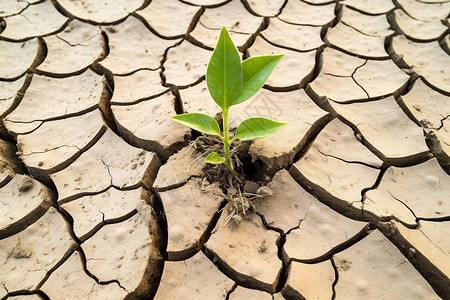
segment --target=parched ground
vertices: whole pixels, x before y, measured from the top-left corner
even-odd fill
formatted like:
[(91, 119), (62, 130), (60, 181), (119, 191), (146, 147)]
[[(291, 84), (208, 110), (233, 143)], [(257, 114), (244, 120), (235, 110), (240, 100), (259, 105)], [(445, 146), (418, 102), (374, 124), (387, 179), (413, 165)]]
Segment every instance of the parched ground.
[[(0, 0), (0, 299), (400, 299), (450, 299), (450, 43), (449, 26), (450, 0), (226, 0)], [(249, 179), (243, 188), (224, 189), (209, 181), (203, 160), (205, 153), (192, 142), (200, 135), (168, 119), (183, 112), (203, 112), (220, 118), (219, 109), (209, 96), (204, 74), (221, 27), (226, 26), (244, 59), (255, 55), (280, 54), (286, 55), (258, 95), (229, 111), (232, 127), (250, 116), (262, 116), (289, 123), (279, 134), (253, 142), (243, 154)], [(242, 216), (235, 216), (226, 199), (233, 200), (252, 199), (252, 209)]]

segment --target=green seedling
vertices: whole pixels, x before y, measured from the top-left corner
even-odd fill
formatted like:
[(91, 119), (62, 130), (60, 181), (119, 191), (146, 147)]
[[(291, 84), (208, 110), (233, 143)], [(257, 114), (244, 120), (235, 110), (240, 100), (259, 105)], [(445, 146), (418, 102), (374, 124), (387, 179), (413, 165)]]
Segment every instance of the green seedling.
[(217, 152), (212, 152), (206, 157), (205, 162), (213, 164), (225, 164), (234, 176), (239, 176), (233, 168), (230, 155), (230, 145), (238, 139), (242, 141), (248, 141), (263, 138), (274, 134), (287, 124), (260, 117), (246, 119), (239, 125), (233, 138), (229, 139), (228, 116), (230, 107), (244, 102), (254, 95), (262, 86), (284, 55), (272, 55), (253, 57), (242, 61), (238, 52), (225, 27), (223, 27), (207, 68), (206, 79), (208, 89), (213, 99), (222, 110), (223, 116), (223, 135), (215, 118), (201, 113), (189, 113), (173, 116), (173, 120), (205, 134), (217, 136), (222, 140), (224, 147), (224, 157), (220, 156)]

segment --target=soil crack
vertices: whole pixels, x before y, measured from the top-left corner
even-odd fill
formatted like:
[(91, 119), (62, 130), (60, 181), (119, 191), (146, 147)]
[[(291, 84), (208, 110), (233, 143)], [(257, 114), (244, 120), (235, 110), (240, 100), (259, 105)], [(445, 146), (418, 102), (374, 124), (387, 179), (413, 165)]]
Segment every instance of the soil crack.
[(79, 248), (79, 244), (77, 243), (73, 243), (66, 252), (63, 256), (51, 269), (47, 271), (44, 277), (38, 284), (36, 287), (37, 290), (41, 288), (43, 285), (48, 279), (53, 272), (60, 267), (63, 263), (67, 261), (74, 252)]
[(429, 238), (422, 230), (422, 229), (419, 228), (419, 231), (426, 237), (428, 241), (438, 248), (443, 254), (447, 255), (447, 253), (438, 245)]
[(77, 249), (82, 261), (82, 267), (87, 276), (91, 277), (97, 284), (102, 285), (107, 285), (113, 283), (119, 284), (118, 285), (119, 287), (129, 294), (129, 290), (128, 292), (125, 287), (123, 287), (117, 279), (115, 279), (104, 281), (99, 280), (96, 276), (89, 271), (87, 267), (87, 261), (88, 261), (84, 252), (84, 251), (80, 245)]
[(80, 237), (79, 238), (80, 244), (84, 243), (87, 240), (93, 236), (105, 226), (107, 225), (120, 223), (127, 220), (132, 217), (136, 214), (138, 213), (136, 209), (133, 209), (133, 210), (121, 216), (115, 218), (105, 219), (105, 215), (101, 210), (100, 212), (102, 215), (102, 221), (96, 225), (91, 230)]
[(89, 45), (82, 44), (89, 41), (99, 36), (101, 36), (101, 33), (99, 33), (87, 38), (86, 39), (79, 42), (75, 44), (73, 44), (61, 37), (57, 34), (58, 35), (55, 35), (58, 39), (62, 41), (68, 45), (72, 47), (82, 46), (83, 47), (88, 47)]
[[(277, 255), (279, 259), (282, 263), (282, 267), (279, 272), (276, 280), (276, 284), (274, 293), (280, 292), (285, 286), (289, 275), (290, 263), (289, 258), (285, 255), (284, 250), (284, 246), (286, 242), (286, 238), (288, 233), (284, 233), (282, 229), (269, 225), (266, 221), (264, 215), (256, 213), (261, 219), (264, 226), (269, 230), (275, 231), (280, 234), (276, 244), (278, 249), (277, 251)], [(300, 226), (300, 223), (304, 220), (300, 220), (298, 226)], [(289, 233), (292, 229), (288, 230)]]
[(363, 165), (367, 167), (375, 169), (380, 170), (380, 167), (363, 162), (359, 161), (351, 161), (343, 159), (333, 155), (327, 154), (321, 151), (317, 145), (313, 145), (318, 151), (318, 152), (326, 157), (329, 157), (342, 161), (346, 163), (353, 164), (358, 164)]
[(399, 202), (409, 210), (414, 217), (416, 222), (417, 222), (417, 217), (413, 210), (403, 201), (396, 197), (389, 191), (388, 192), (392, 198)]
[(336, 254), (341, 252), (347, 249), (357, 243), (370, 234), (371, 228), (372, 226), (368, 223), (364, 228), (352, 237), (345, 241), (333, 247), (325, 253), (315, 258), (307, 259), (289, 258), (289, 262), (294, 262), (292, 261), (309, 264), (314, 264), (318, 263), (323, 262), (332, 258)]
[(361, 65), (356, 68), (355, 69), (351, 75), (352, 78), (355, 83), (356, 84), (362, 89), (367, 96), (367, 99), (370, 100), (371, 98), (369, 94), (361, 84), (356, 80), (354, 76), (357, 71), (361, 68), (365, 66), (367, 64), (368, 60), (364, 60), (366, 61)]
[[(58, 116), (44, 119), (36, 119), (24, 121), (7, 119), (5, 120), (12, 123), (25, 124), (30, 124), (34, 122), (47, 122), (61, 120), (67, 119), (73, 117), (81, 116), (93, 111), (100, 107), (96, 104), (92, 106), (87, 108), (80, 111), (75, 112)], [(39, 128), (36, 128), (31, 131), (26, 133), (20, 133), (23, 134), (27, 134)], [(38, 127), (42, 125), (42, 124), (38, 126)]]
[(230, 295), (235, 291), (238, 286), (235, 282), (231, 289), (227, 292), (225, 299), (225, 300), (229, 300), (230, 299)]

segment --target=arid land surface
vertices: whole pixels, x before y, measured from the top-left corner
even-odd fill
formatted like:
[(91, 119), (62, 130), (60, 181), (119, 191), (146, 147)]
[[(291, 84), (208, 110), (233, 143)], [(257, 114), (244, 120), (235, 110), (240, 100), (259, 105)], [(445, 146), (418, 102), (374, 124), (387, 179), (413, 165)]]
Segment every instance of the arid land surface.
[[(43, 299), (450, 299), (450, 0), (227, 0), (0, 0), (0, 299), (28, 300)], [(289, 123), (279, 134), (235, 147), (246, 175), (245, 185), (230, 184), (225, 172), (220, 181), (214, 181), (213, 170), (203, 162), (212, 141), (168, 118), (186, 112), (203, 112), (221, 119), (220, 110), (208, 93), (204, 74), (222, 26), (227, 28), (243, 58), (269, 54), (285, 54), (261, 91), (249, 101), (230, 108), (231, 128), (250, 117), (259, 116)]]

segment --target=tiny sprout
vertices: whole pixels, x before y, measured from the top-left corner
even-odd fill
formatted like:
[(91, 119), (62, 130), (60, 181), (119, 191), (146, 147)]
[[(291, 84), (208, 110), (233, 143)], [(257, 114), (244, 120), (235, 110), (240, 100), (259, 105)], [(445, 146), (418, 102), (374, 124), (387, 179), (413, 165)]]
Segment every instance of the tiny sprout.
[(213, 99), (222, 110), (223, 116), (223, 135), (215, 118), (201, 113), (189, 113), (173, 116), (173, 120), (205, 134), (218, 136), (222, 140), (224, 147), (224, 158), (216, 152), (212, 152), (206, 157), (205, 162), (213, 164), (225, 164), (234, 176), (238, 177), (237, 173), (233, 168), (230, 157), (230, 145), (238, 139), (242, 141), (248, 141), (266, 137), (274, 134), (287, 124), (260, 117), (246, 119), (239, 125), (234, 136), (230, 140), (228, 124), (228, 113), (231, 106), (242, 103), (254, 95), (263, 85), (271, 73), (281, 60), (284, 55), (271, 55), (252, 57), (242, 61), (236, 48), (225, 27), (223, 27), (207, 68), (206, 79), (208, 89)]

